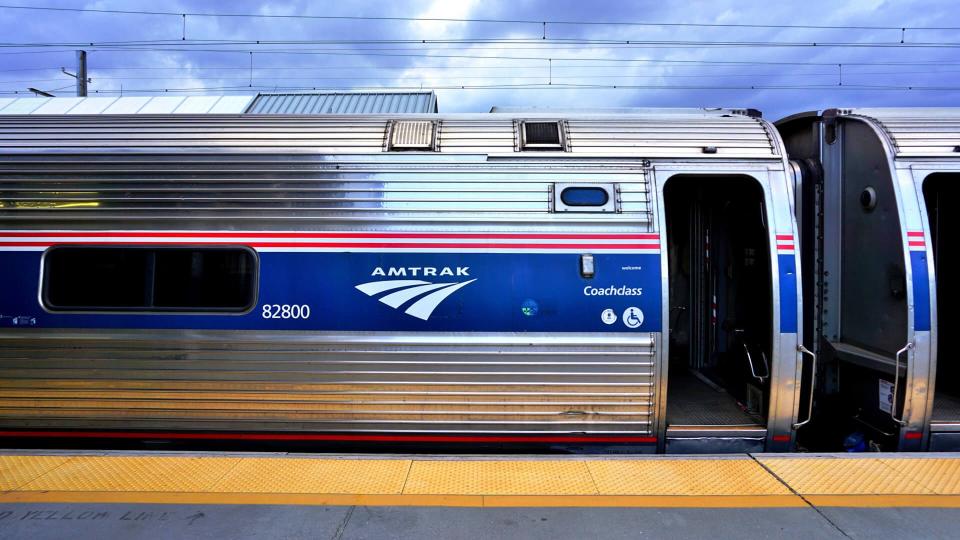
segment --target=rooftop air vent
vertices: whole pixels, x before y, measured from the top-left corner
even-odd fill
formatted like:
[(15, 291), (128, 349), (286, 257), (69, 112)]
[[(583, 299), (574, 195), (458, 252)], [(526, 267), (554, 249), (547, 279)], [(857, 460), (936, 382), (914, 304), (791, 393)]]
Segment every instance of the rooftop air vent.
[(560, 121), (525, 121), (521, 123), (521, 150), (564, 150), (564, 144), (563, 127)]
[(428, 151), (435, 150), (435, 138), (436, 124), (432, 121), (418, 121), (398, 120), (392, 122), (389, 128), (388, 143), (388, 150), (396, 151), (411, 150), (423, 150)]

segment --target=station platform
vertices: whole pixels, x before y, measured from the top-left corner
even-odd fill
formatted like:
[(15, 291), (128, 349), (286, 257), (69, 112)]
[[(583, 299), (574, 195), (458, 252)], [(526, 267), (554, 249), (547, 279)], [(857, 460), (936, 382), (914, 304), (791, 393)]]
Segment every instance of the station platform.
[[(776, 532), (778, 537), (837, 537), (903, 533), (916, 537), (957, 536), (960, 527), (960, 454), (753, 454), (716, 456), (441, 456), (130, 452), (11, 451), (0, 453), (0, 537), (99, 537), (110, 534), (149, 538), (196, 533), (212, 537), (297, 536), (301, 533), (329, 538), (431, 536), (476, 538), (522, 535), (555, 539), (587, 534), (597, 537), (635, 537), (639, 531), (651, 536), (721, 537)], [(587, 525), (601, 528), (588, 533)]]

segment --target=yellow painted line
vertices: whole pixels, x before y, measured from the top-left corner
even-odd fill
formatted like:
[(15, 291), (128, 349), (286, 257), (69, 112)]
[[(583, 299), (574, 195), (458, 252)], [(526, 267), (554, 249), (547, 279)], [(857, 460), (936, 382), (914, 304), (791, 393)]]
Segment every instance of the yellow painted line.
[(484, 496), (484, 506), (489, 507), (621, 507), (654, 508), (796, 508), (808, 506), (803, 499), (794, 495), (734, 496), (727, 495), (711, 496), (662, 495), (632, 496), (603, 495), (595, 496), (558, 496), (543, 495), (539, 496)]
[(857, 507), (870, 508), (903, 507), (950, 508), (960, 508), (960, 496), (950, 495), (927, 495), (810, 495), (805, 497), (811, 504), (821, 507)]
[(0, 493), (0, 503), (98, 503), (141, 504), (282, 505), (320, 506), (424, 506), (447, 507), (602, 507), (687, 508), (767, 508), (782, 507), (797, 508), (807, 506), (800, 497), (791, 495), (749, 496), (574, 496), (552, 495), (525, 496), (457, 495), (376, 495), (354, 494), (220, 493), (120, 492), (15, 492)]

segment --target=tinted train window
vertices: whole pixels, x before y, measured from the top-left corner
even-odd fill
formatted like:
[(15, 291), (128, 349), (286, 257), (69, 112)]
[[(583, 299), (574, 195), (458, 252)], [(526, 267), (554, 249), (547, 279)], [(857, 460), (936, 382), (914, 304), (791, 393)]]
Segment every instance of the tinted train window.
[(553, 212), (617, 212), (617, 202), (615, 198), (617, 191), (616, 184), (578, 183), (558, 183), (553, 185)]
[(213, 248), (169, 247), (80, 247), (66, 246), (49, 249), (44, 260), (43, 301), (48, 309), (68, 311), (118, 311), (165, 312), (180, 311), (203, 312), (244, 312), (254, 305), (258, 261), (252, 250), (243, 247)]
[(608, 203), (609, 197), (606, 190), (601, 187), (569, 187), (561, 190), (561, 199), (563, 203), (568, 206), (603, 206)]

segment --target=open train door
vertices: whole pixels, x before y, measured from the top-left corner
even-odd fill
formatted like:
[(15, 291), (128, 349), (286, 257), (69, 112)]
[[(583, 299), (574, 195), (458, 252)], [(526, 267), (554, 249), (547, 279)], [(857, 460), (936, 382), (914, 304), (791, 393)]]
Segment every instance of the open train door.
[[(820, 357), (816, 412), (806, 444), (817, 450), (838, 450), (843, 444), (849, 451), (882, 450), (914, 451), (922, 449), (932, 396), (930, 390), (935, 358), (931, 339), (934, 314), (930, 304), (934, 294), (931, 278), (932, 268), (922, 215), (923, 198), (915, 187), (913, 167), (944, 151), (943, 123), (935, 119), (936, 111), (922, 112), (909, 109), (853, 109), (800, 114), (776, 122), (792, 160), (823, 173), (812, 176), (812, 189), (798, 192), (806, 209), (800, 212), (806, 270), (812, 273), (811, 308), (803, 322)], [(922, 137), (925, 122), (919, 115), (935, 122), (931, 140)]]
[(706, 452), (751, 452), (789, 449), (798, 408), (799, 357), (797, 348), (798, 284), (793, 237), (793, 223), (788, 202), (776, 199), (787, 191), (775, 189), (752, 175), (727, 174), (723, 175), (675, 175), (666, 180), (663, 190), (668, 258), (669, 328), (665, 441), (667, 453)]

